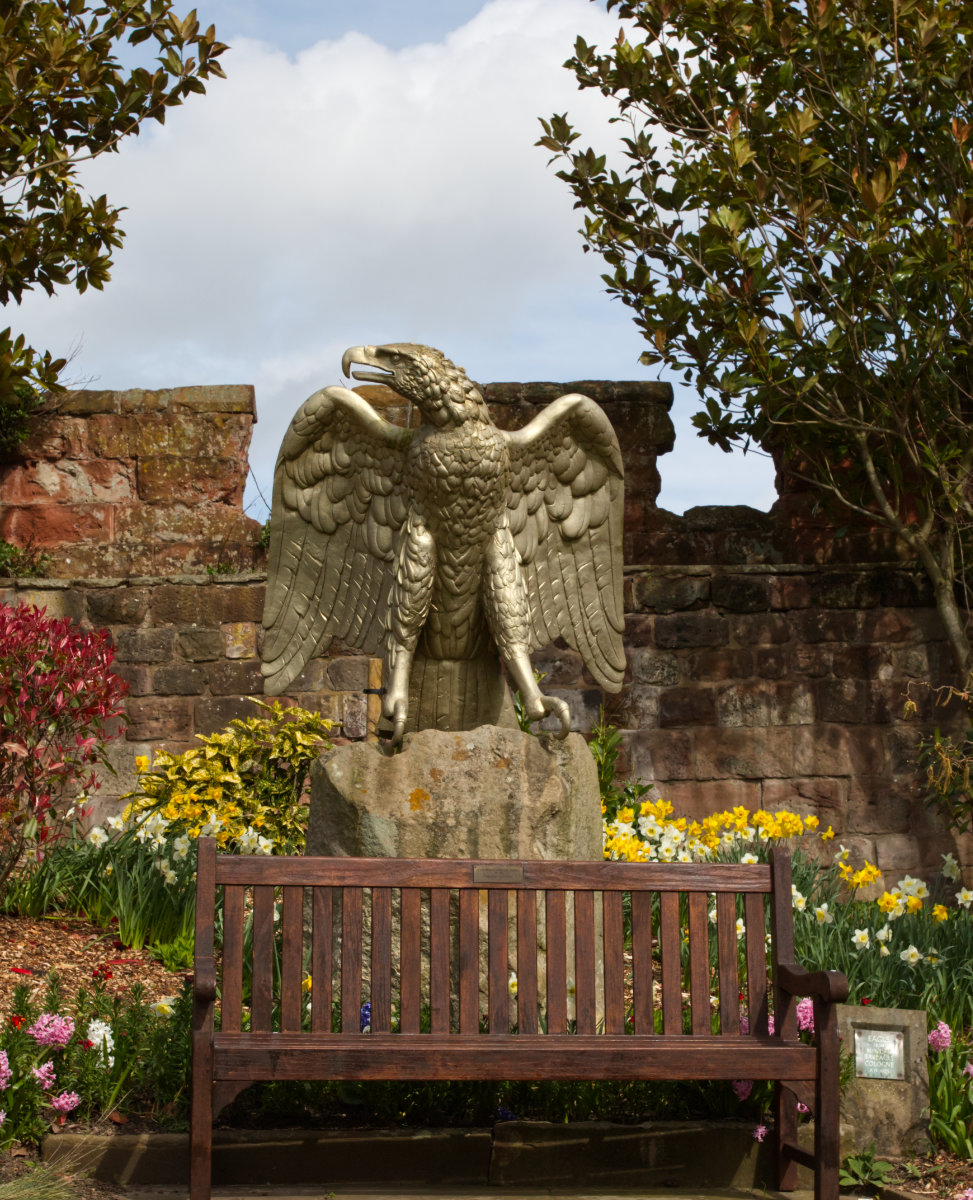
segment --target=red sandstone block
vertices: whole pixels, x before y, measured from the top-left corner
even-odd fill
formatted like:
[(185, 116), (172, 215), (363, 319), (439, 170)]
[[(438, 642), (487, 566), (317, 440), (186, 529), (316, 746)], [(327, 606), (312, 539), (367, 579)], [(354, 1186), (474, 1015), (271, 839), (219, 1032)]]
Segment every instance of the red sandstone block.
[(0, 537), (19, 545), (25, 545), (29, 542), (42, 549), (63, 546), (71, 547), (78, 542), (108, 542), (112, 540), (114, 524), (114, 512), (112, 506), (99, 504), (47, 505), (32, 504), (27, 506), (6, 506), (0, 514)]
[(0, 471), (0, 491), (6, 504), (23, 505), (30, 504), (123, 503), (131, 500), (134, 494), (130, 465), (123, 462), (100, 460), (48, 462), (43, 460), (34, 463), (10, 466)]
[(29, 436), (16, 453), (19, 461), (35, 461), (39, 459), (76, 459), (88, 456), (87, 419), (72, 417), (63, 417), (53, 413), (44, 413), (32, 418)]
[(123, 413), (154, 413), (167, 412), (172, 406), (173, 389), (146, 390), (142, 389), (129, 389), (117, 393), (119, 408)]
[(163, 584), (153, 590), (150, 603), (151, 618), (154, 624), (172, 624), (210, 627), (218, 625), (220, 620), (220, 602), (217, 590), (212, 584)]
[(695, 773), (697, 778), (713, 780), (731, 778), (762, 780), (767, 777), (790, 776), (793, 772), (793, 730), (786, 728), (766, 728), (762, 729), (698, 729), (695, 734)]
[[(206, 734), (221, 731), (234, 719), (246, 719), (259, 715), (259, 709), (250, 698), (243, 696), (226, 696), (215, 698), (198, 698), (194, 703), (195, 728), (197, 733)], [(263, 699), (262, 695), (255, 698)]]
[(770, 727), (782, 725), (809, 725), (815, 720), (814, 697), (809, 685), (787, 681), (759, 680), (738, 683), (719, 689), (716, 702), (716, 714), (719, 725), (727, 727)]
[(701, 651), (690, 655), (685, 660), (687, 678), (700, 682), (714, 682), (732, 679), (747, 679), (754, 673), (753, 656), (749, 650), (739, 650), (722, 649)]
[(82, 389), (69, 392), (57, 398), (55, 404), (58, 413), (79, 416), (119, 412), (119, 393), (111, 391)]
[(658, 724), (659, 715), (659, 688), (651, 686), (627, 686), (613, 703), (611, 720), (617, 727), (625, 729), (641, 729)]
[(203, 385), (172, 389), (171, 400), (174, 409), (183, 409), (194, 412), (220, 413), (237, 413), (248, 414), (256, 419), (255, 389), (250, 385)]
[(896, 782), (885, 776), (861, 776), (850, 779), (848, 788), (846, 828), (853, 832), (865, 834), (882, 833), (908, 833), (913, 830), (913, 806), (915, 798), (915, 779)]
[(252, 659), (242, 660), (223, 660), (212, 664), (209, 669), (210, 692), (215, 696), (259, 695), (263, 688), (260, 660)]
[(247, 469), (246, 462), (227, 458), (205, 457), (188, 458), (171, 455), (144, 456), (138, 460), (137, 477), (138, 496), (143, 502), (169, 504), (176, 502), (183, 504), (218, 502), (239, 505), (242, 501)]
[(885, 775), (887, 768), (883, 729), (865, 725), (851, 726), (818, 723), (813, 726), (802, 726), (794, 730), (795, 774), (802, 776), (824, 776)]
[(692, 687), (671, 687), (660, 692), (659, 699), (658, 721), (660, 728), (711, 725), (716, 723), (716, 712), (715, 695), (712, 690), (696, 686)]
[(265, 599), (266, 585), (261, 580), (239, 584), (221, 582), (217, 578), (216, 583), (220, 606), (221, 620), (225, 623), (253, 622), (259, 624), (262, 618)]
[(136, 625), (141, 623), (147, 613), (149, 593), (147, 589), (124, 586), (114, 586), (89, 590), (86, 593), (86, 609), (88, 618), (92, 625), (111, 625), (115, 624)]
[(823, 777), (808, 778), (767, 779), (763, 781), (762, 806), (769, 811), (787, 808), (805, 815), (816, 815), (824, 828), (830, 824), (838, 834), (844, 832), (848, 782), (844, 779)]
[(771, 609), (780, 610), (800, 609), (809, 607), (811, 591), (809, 580), (806, 576), (784, 576), (770, 579), (768, 591), (769, 600)]
[(656, 781), (656, 786), (661, 796), (673, 804), (675, 817), (686, 817), (699, 820), (706, 816), (741, 805), (752, 811), (760, 807), (761, 789), (758, 782), (737, 780), (689, 781)]
[(154, 741), (164, 738), (189, 738), (193, 731), (193, 703), (191, 699), (180, 697), (135, 697), (128, 700), (126, 709), (130, 722), (126, 735), (129, 740)]

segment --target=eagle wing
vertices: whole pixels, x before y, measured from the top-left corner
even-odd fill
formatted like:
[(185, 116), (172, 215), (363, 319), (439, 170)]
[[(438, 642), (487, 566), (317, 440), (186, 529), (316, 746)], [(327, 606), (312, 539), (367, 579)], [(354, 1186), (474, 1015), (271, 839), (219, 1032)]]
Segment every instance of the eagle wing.
[(560, 637), (579, 652), (594, 678), (609, 691), (619, 691), (625, 670), (622, 577), (623, 469), (617, 438), (604, 410), (586, 396), (570, 393), (553, 402), (521, 430), (507, 434), (511, 463), (511, 486), (508, 518), (526, 578), (531, 617), (531, 649), (537, 649)]
[(368, 654), (376, 653), (381, 644), (394, 566), (395, 535), (404, 522), (408, 506), (403, 484), (403, 465), (413, 432), (384, 420), (361, 395), (337, 385), (316, 391), (298, 410), (284, 438), (275, 468), (267, 597), (263, 617), (265, 631), (262, 668), (267, 694), (280, 694), (303, 669), (307, 662), (336, 638)]

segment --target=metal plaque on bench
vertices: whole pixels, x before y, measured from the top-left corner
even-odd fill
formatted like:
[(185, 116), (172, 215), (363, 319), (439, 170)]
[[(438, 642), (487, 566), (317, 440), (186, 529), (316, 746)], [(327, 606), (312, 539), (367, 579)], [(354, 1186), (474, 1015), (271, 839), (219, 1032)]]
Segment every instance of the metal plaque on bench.
[(904, 1045), (904, 1032), (869, 1028), (856, 1028), (854, 1032), (855, 1050), (855, 1075), (862, 1078), (905, 1080)]

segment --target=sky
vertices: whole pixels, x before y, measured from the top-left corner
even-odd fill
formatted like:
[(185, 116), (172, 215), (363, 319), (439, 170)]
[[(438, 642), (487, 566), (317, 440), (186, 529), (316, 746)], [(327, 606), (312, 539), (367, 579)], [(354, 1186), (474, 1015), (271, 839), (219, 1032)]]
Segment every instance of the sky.
[[(64, 380), (74, 386), (119, 389), (246, 383), (256, 388), (258, 421), (252, 446), (248, 512), (263, 520), (278, 447), (293, 413), (315, 388), (342, 381), (339, 362), (346, 346), (410, 340), (436, 346), (479, 381), (659, 378), (658, 369), (639, 365), (643, 343), (627, 309), (603, 290), (601, 258), (583, 252), (572, 195), (538, 146), (539, 117), (563, 111), (599, 150), (610, 141), (611, 102), (579, 89), (563, 65), (578, 35), (604, 47), (617, 35), (618, 19), (585, 0), (197, 0), (198, 18), (231, 47), (221, 60), (227, 75), (121, 146), (82, 168), (81, 183), (124, 208), (125, 241), (104, 292), (31, 294), (4, 318), (35, 345), (72, 358)], [(675, 379), (676, 450), (660, 459), (662, 506), (678, 513), (700, 504), (748, 504), (765, 510), (774, 500), (773, 468), (762, 455), (724, 454), (696, 437), (689, 420), (697, 402), (695, 388)]]

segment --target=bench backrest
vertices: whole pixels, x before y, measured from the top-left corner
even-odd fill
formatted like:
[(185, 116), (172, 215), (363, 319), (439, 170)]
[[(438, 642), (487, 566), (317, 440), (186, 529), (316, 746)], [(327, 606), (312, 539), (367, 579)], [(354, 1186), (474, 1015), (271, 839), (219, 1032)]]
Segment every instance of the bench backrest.
[[(249, 984), (250, 1030), (360, 1034), (363, 1002), (369, 1003), (372, 1032), (460, 1034), (567, 1034), (767, 1035), (769, 1014), (768, 965), (794, 961), (790, 867), (787, 852), (774, 851), (770, 864), (700, 864), (246, 857), (217, 855), (214, 840), (199, 840), (197, 907), (197, 962), (212, 957), (218, 891), (222, 888), (221, 1030), (241, 1030), (245, 992)], [(795, 1036), (793, 1005), (776, 1003), (778, 1035)], [(653, 979), (653, 957), (662, 967)]]

